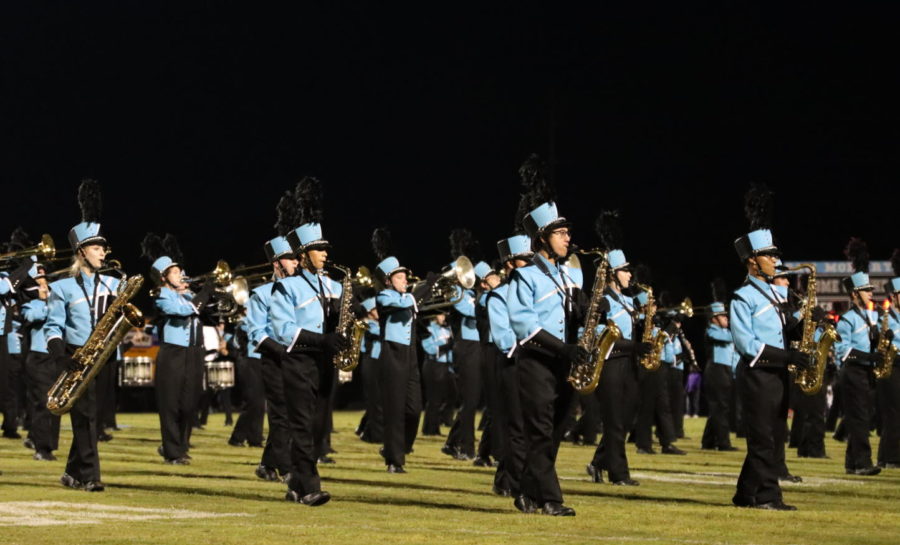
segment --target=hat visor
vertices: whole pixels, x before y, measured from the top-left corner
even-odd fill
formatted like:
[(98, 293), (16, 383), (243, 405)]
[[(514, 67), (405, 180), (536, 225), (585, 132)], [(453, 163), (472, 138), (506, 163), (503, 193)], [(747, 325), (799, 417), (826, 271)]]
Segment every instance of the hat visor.
[(107, 240), (102, 236), (93, 236), (85, 239), (79, 242), (76, 249), (79, 249), (85, 246), (94, 245), (99, 245), (108, 246)]
[(387, 276), (390, 277), (394, 275), (395, 274), (402, 272), (409, 274), (411, 272), (408, 268), (401, 266), (390, 271)]
[(782, 254), (781, 250), (774, 246), (770, 246), (762, 249), (754, 250), (753, 253), (754, 256), (775, 256), (780, 257)]
[(630, 263), (626, 261), (626, 262), (621, 265), (618, 266), (611, 269), (613, 271), (618, 271), (622, 270), (627, 271), (631, 271), (632, 267)]
[(320, 240), (318, 241), (314, 241), (310, 243), (303, 246), (301, 251), (316, 250), (326, 250), (331, 248), (331, 244), (325, 240)]

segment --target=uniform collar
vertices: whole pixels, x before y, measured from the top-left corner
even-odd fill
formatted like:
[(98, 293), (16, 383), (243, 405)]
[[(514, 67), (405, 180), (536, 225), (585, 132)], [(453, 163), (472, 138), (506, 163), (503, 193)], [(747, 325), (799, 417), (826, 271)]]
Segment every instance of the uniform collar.
[(535, 260), (540, 260), (547, 269), (555, 272), (555, 274), (559, 274), (559, 263), (554, 263), (549, 260), (539, 253), (537, 253), (534, 257)]

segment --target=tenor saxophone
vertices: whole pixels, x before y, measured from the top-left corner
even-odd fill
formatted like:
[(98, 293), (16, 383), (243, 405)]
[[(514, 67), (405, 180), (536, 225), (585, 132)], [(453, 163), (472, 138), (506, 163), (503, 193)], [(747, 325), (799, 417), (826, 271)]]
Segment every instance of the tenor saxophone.
[(353, 370), (358, 365), (360, 356), (362, 338), (366, 330), (366, 325), (364, 321), (355, 318), (352, 307), (352, 286), (353, 276), (349, 269), (341, 266), (332, 264), (333, 267), (343, 273), (339, 318), (336, 332), (343, 336), (349, 342), (349, 346), (335, 354), (332, 361), (333, 365), (340, 371), (348, 372)]
[(122, 281), (116, 298), (100, 319), (84, 345), (76, 349), (72, 357), (79, 367), (75, 370), (64, 370), (49, 391), (47, 405), (48, 410), (55, 415), (62, 415), (71, 410), (75, 403), (121, 342), (125, 335), (131, 328), (143, 326), (143, 316), (140, 310), (130, 302), (142, 286), (144, 279), (140, 274)]
[(809, 365), (802, 369), (792, 364), (788, 364), (788, 369), (793, 381), (805, 395), (814, 395), (820, 391), (823, 385), (825, 370), (831, 350), (833, 344), (837, 338), (837, 334), (833, 324), (827, 323), (823, 326), (820, 338), (816, 342), (815, 333), (818, 325), (812, 318), (812, 311), (817, 305), (816, 287), (817, 285), (815, 265), (807, 263), (792, 267), (791, 271), (806, 269), (810, 271), (807, 289), (807, 296), (806, 301), (802, 308), (801, 315), (803, 322), (803, 330), (800, 342), (791, 344), (809, 358)]
[(882, 359), (880, 364), (875, 366), (874, 374), (877, 379), (886, 379), (890, 377), (893, 369), (893, 363), (899, 353), (897, 347), (891, 340), (886, 337), (886, 332), (890, 329), (889, 322), (889, 309), (885, 308), (883, 313), (880, 330), (879, 341), (877, 348), (877, 352), (881, 355)]
[(576, 391), (584, 395), (592, 393), (597, 387), (604, 363), (614, 344), (621, 336), (621, 332), (618, 326), (611, 320), (607, 321), (606, 326), (601, 333), (597, 332), (601, 313), (600, 302), (604, 296), (608, 268), (608, 264), (605, 253), (597, 250), (579, 252), (588, 255), (601, 255), (601, 260), (597, 268), (592, 295), (582, 334), (576, 343), (591, 355), (584, 364), (577, 364), (573, 362), (567, 379)]

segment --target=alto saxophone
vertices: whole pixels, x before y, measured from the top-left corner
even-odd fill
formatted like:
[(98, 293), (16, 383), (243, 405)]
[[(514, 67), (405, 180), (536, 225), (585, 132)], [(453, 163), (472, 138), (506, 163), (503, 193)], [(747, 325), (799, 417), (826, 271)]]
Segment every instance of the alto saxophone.
[(621, 332), (618, 326), (612, 320), (608, 320), (605, 329), (598, 334), (597, 330), (601, 313), (599, 306), (600, 302), (604, 296), (608, 267), (608, 263), (605, 253), (598, 250), (578, 252), (587, 255), (601, 255), (601, 260), (597, 268), (590, 305), (585, 321), (583, 331), (577, 342), (579, 346), (587, 351), (590, 355), (587, 362), (579, 365), (573, 362), (567, 379), (576, 391), (584, 395), (592, 393), (597, 387), (604, 363), (614, 344), (621, 336)]
[(812, 318), (812, 310), (817, 306), (816, 287), (816, 266), (808, 263), (799, 265), (788, 270), (794, 271), (806, 269), (810, 271), (807, 289), (807, 298), (801, 312), (801, 318), (803, 322), (803, 329), (801, 340), (791, 345), (803, 353), (809, 360), (809, 365), (802, 369), (792, 364), (788, 364), (788, 370), (794, 382), (805, 395), (814, 395), (820, 391), (823, 385), (825, 370), (832, 346), (838, 336), (832, 323), (827, 323), (823, 326), (821, 336), (817, 342), (814, 336), (818, 325)]
[(656, 371), (661, 366), (661, 357), (666, 343), (670, 340), (670, 336), (660, 328), (654, 336), (653, 329), (653, 320), (656, 313), (655, 299), (651, 287), (638, 284), (638, 286), (646, 291), (648, 295), (648, 301), (645, 307), (645, 316), (641, 342), (651, 344), (651, 351), (639, 359), (642, 367), (648, 371)]
[(349, 344), (348, 348), (339, 351), (332, 360), (334, 366), (340, 371), (348, 372), (353, 370), (358, 365), (360, 356), (362, 338), (366, 330), (366, 325), (364, 321), (355, 318), (352, 307), (352, 272), (347, 268), (336, 265), (331, 265), (336, 269), (343, 272), (339, 319), (336, 332), (348, 340)]
[(893, 367), (893, 363), (898, 354), (897, 346), (890, 340), (886, 336), (886, 332), (890, 329), (889, 324), (889, 309), (884, 309), (881, 323), (879, 340), (877, 348), (877, 352), (881, 354), (882, 360), (880, 364), (875, 367), (874, 374), (877, 379), (885, 379), (890, 377)]
[(78, 370), (64, 370), (48, 392), (47, 407), (52, 414), (59, 415), (67, 413), (81, 396), (91, 381), (102, 368), (130, 329), (143, 326), (143, 316), (140, 310), (130, 302), (145, 282), (140, 274), (120, 282), (117, 296), (100, 319), (84, 345), (76, 349), (72, 358), (78, 365)]

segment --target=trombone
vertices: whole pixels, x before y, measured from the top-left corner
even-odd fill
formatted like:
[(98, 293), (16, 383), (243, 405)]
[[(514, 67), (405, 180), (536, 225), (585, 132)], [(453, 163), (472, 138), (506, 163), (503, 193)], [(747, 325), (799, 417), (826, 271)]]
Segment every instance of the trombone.
[(40, 241), (37, 245), (19, 250), (7, 252), (0, 254), (0, 262), (10, 261), (21, 258), (35, 256), (42, 260), (52, 260), (56, 254), (56, 250), (54, 242), (52, 238), (49, 234), (43, 234)]
[(709, 307), (694, 307), (690, 298), (685, 296), (685, 299), (679, 304), (677, 306), (661, 308), (656, 311), (662, 313), (668, 316), (673, 316), (678, 314), (682, 314), (690, 318), (694, 317), (694, 312), (698, 310), (704, 310)]

